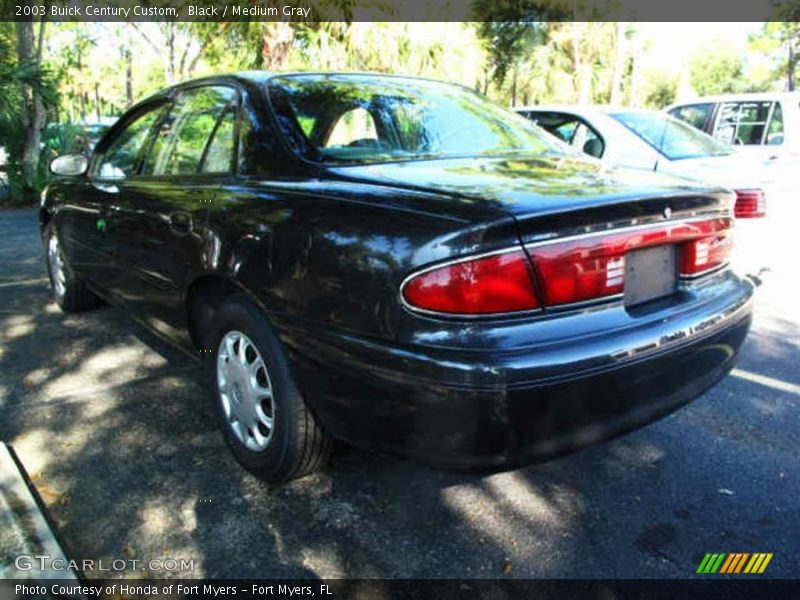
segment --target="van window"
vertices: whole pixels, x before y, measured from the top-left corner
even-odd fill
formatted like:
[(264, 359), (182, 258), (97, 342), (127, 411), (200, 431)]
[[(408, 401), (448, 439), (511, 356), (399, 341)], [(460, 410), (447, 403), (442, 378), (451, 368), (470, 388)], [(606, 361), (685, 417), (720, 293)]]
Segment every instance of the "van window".
[[(751, 145), (760, 145), (766, 143), (772, 143), (777, 144), (782, 142), (783, 126), (782, 112), (779, 103), (768, 101), (741, 101), (721, 103), (713, 136), (719, 141), (730, 144)], [(775, 109), (779, 110), (777, 119), (775, 119)], [(770, 135), (773, 141), (769, 142)]]
[(773, 110), (772, 117), (770, 121), (765, 142), (768, 145), (779, 145), (783, 143), (784, 139), (784, 135), (783, 112), (781, 104), (782, 103), (776, 102)]

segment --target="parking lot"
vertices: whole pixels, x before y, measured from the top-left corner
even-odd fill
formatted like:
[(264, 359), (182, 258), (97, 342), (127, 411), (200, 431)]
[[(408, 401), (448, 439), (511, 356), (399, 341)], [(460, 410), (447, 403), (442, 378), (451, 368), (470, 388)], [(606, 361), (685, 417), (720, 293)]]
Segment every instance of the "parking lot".
[[(194, 560), (193, 572), (147, 572), (149, 576), (246, 577), (684, 577), (692, 575), (706, 552), (770, 552), (775, 554), (764, 577), (800, 577), (800, 359), (796, 250), (790, 251), (793, 219), (773, 218), (766, 240), (774, 245), (773, 274), (759, 290), (756, 320), (735, 372), (694, 403), (658, 423), (614, 441), (550, 463), (486, 477), (454, 475), (348, 448), (339, 448), (328, 471), (272, 490), (242, 470), (222, 445), (200, 363), (151, 334), (121, 309), (108, 307), (80, 315), (64, 315), (50, 299), (34, 210), (0, 212), (0, 438), (13, 446), (47, 507), (70, 558), (95, 560), (173, 558)], [(87, 577), (103, 577), (109, 573), (88, 572)]]

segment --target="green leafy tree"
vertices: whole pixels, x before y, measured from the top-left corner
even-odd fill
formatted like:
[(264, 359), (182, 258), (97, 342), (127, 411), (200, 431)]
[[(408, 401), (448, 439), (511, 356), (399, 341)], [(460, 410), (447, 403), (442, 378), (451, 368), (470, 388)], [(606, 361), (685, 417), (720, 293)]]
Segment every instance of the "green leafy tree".
[(788, 20), (765, 23), (761, 32), (750, 39), (749, 48), (754, 57), (760, 57), (762, 70), (761, 79), (765, 79), (789, 91), (798, 90), (800, 75), (798, 71), (800, 64), (800, 0), (781, 5), (777, 15)]
[(43, 23), (39, 23), (38, 34), (34, 22), (0, 23), (0, 144), (4, 149), (7, 156), (3, 169), (11, 191), (11, 202), (28, 202), (35, 198), (43, 182), (43, 170), (39, 163), (41, 139), (46, 120), (47, 106), (53, 103), (55, 96), (48, 72), (42, 63)]
[(742, 55), (737, 48), (721, 40), (713, 40), (702, 47), (692, 58), (690, 62), (691, 87), (700, 95), (707, 95), (742, 91), (743, 84), (742, 79), (744, 66)]

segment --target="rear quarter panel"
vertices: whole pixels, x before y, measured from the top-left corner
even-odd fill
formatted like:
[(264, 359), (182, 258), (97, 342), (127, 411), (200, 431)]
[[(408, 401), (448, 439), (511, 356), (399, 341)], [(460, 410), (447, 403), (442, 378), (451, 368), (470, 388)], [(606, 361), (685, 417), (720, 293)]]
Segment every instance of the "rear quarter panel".
[(247, 290), (263, 307), (271, 321), (279, 328), (302, 327), (341, 333), (352, 333), (389, 340), (397, 338), (414, 317), (399, 302), (399, 287), (404, 278), (422, 265), (456, 256), (520, 243), (514, 220), (495, 211), (474, 212), (460, 216), (444, 207), (437, 196), (369, 185), (305, 180), (284, 181), (235, 183), (223, 187), (208, 219), (209, 238), (219, 240), (220, 250), (208, 253), (208, 272), (221, 272)]

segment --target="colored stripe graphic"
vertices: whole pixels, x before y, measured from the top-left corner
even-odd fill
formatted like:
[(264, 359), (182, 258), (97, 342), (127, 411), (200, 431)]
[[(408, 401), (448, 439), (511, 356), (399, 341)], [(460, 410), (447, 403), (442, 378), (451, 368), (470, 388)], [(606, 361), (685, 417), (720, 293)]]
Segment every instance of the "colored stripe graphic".
[(697, 568), (696, 573), (703, 574), (738, 574), (742, 573), (747, 574), (760, 574), (765, 572), (767, 566), (773, 557), (773, 553), (706, 553), (703, 559)]
[(771, 560), (773, 556), (773, 553), (768, 553), (765, 557), (764, 561), (762, 562), (758, 571), (758, 573), (763, 573)]
[(726, 561), (724, 563), (720, 570), (720, 573), (726, 573), (730, 570), (731, 565), (735, 560), (738, 555), (734, 554), (729, 554)]
[(697, 570), (697, 573), (711, 574), (716, 573), (726, 555), (725, 553), (714, 553), (712, 554), (706, 554), (703, 560)]
[(727, 555), (729, 556), (719, 573), (724, 573), (728, 574), (735, 573), (739, 573), (743, 567), (746, 560), (749, 557), (749, 553), (735, 553)]

